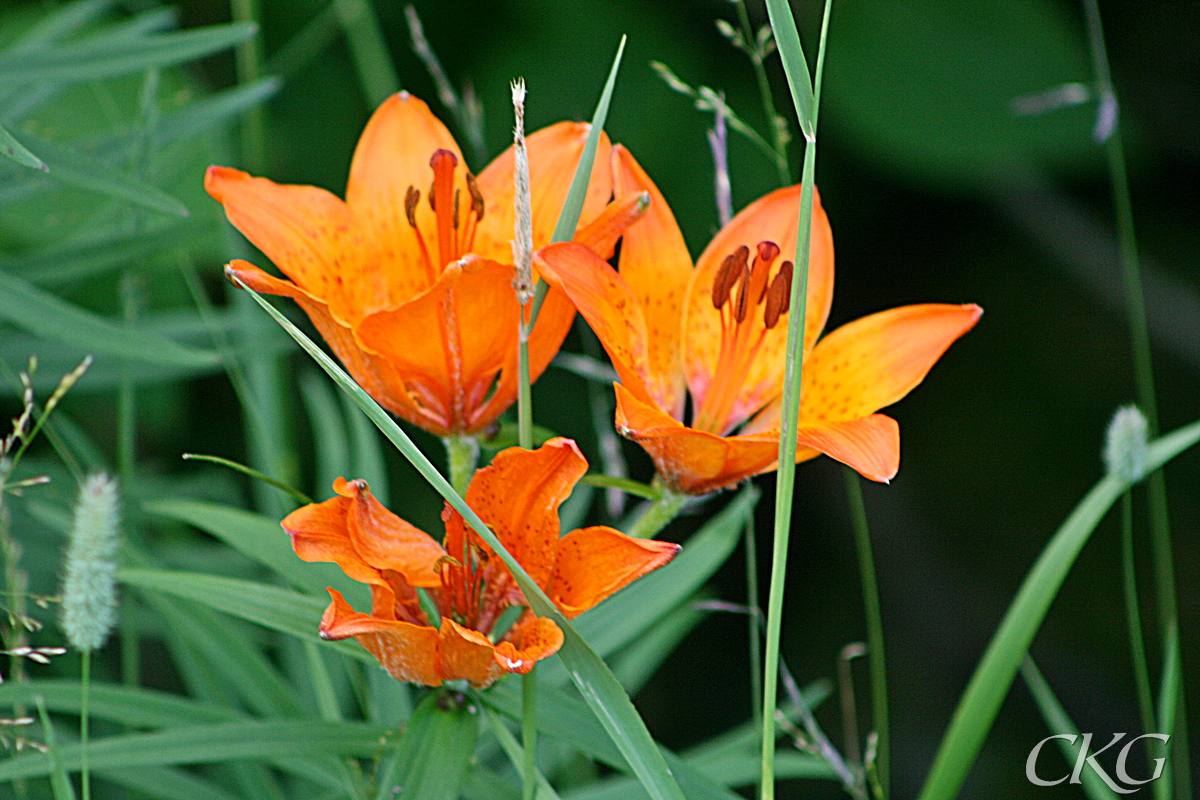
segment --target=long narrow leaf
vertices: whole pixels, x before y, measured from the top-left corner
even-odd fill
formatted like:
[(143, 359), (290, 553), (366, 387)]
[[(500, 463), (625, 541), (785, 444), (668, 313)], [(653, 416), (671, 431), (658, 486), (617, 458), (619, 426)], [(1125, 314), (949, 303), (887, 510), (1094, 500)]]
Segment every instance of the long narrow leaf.
[(389, 415), (312, 341), (259, 295), (243, 285), (246, 290), (356, 402), (383, 433), (504, 562), (537, 615), (551, 618), (563, 632), (565, 640), (559, 654), (574, 682), (619, 749), (655, 800), (683, 800), (683, 795), (639, 715), (612, 672), (579, 635), (570, 623), (476, 513), (471, 509)]
[(44, 162), (25, 147), (4, 128), (0, 126), (0, 154), (24, 166), (45, 172), (50, 171)]
[(387, 800), (401, 793), (422, 800), (456, 800), (466, 776), (479, 732), (479, 710), (462, 695), (452, 692), (435, 692), (428, 695), (414, 712), (405, 729), (393, 773), (379, 782), (377, 800)]
[(772, 29), (788, 81), (797, 115), (800, 129), (807, 139), (811, 141), (815, 134), (813, 81), (792, 14), (787, 0), (765, 0)]
[[(1083, 546), (1116, 499), (1128, 488), (1128, 483), (1110, 474), (1099, 481), (1083, 499), (1055, 534), (1028, 574), (999, 628), (990, 643), (958, 705), (920, 796), (921, 800), (949, 800), (957, 795), (978, 753), (1031, 642), (1066, 576)], [(1147, 466), (1147, 473), (1160, 469), (1166, 462), (1200, 440), (1200, 422), (1195, 422), (1160, 438), (1150, 445)]]
[(0, 54), (0, 85), (13, 86), (20, 84), (88, 81), (158, 67), (164, 67), (189, 61), (229, 48), (255, 35), (258, 26), (248, 23), (233, 23), (194, 29), (182, 32), (147, 36), (128, 41), (122, 40), (74, 44), (35, 53)]
[(103, 353), (133, 360), (173, 366), (191, 367), (212, 365), (217, 362), (216, 354), (187, 348), (169, 339), (144, 331), (122, 327), (40, 290), (14, 276), (0, 273), (0, 319), (43, 337), (76, 344), (86, 352)]

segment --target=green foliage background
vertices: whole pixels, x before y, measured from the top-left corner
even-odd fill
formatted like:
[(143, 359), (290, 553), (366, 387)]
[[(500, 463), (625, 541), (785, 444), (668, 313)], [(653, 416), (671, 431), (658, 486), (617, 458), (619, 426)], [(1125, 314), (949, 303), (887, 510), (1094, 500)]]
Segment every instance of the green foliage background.
[[(830, 327), (894, 305), (925, 302), (979, 302), (987, 314), (894, 412), (903, 429), (903, 466), (892, 485), (867, 488), (889, 651), (896, 797), (915, 795), (963, 686), (1026, 571), (1056, 526), (1100, 473), (1101, 436), (1111, 413), (1134, 395), (1103, 155), (1091, 138), (1095, 103), (1031, 117), (1012, 114), (1012, 99), (1091, 79), (1078, 7), (1053, 0), (845, 3), (834, 5), (817, 181), (836, 236), (838, 279)], [(183, 527), (144, 517), (141, 502), (169, 495), (241, 504), (278, 518), (286, 499), (212, 466), (179, 461), (181, 452), (213, 453), (252, 463), (322, 498), (335, 471), (366, 475), (408, 520), (434, 531), (441, 502), (367, 428), (341, 438), (313, 434), (314, 403), (342, 414), (340, 401), (273, 323), (223, 283), (219, 267), (230, 257), (251, 252), (201, 188), (206, 165), (248, 166), (232, 116), (180, 120), (198, 102), (238, 82), (227, 50), (161, 74), (154, 103), (139, 110), (142, 73), (75, 83), (25, 112), (38, 84), (0, 90), (0, 123), (52, 168), (48, 177), (8, 162), (0, 164), (0, 282), (12, 277), (141, 334), (166, 337), (195, 351), (237, 353), (251, 410), (245, 414), (218, 360), (118, 340), (104, 353), (60, 327), (46, 328), (14, 288), (0, 285), (3, 409), (19, 409), (14, 374), (35, 353), (42, 395), (88, 351), (98, 361), (65, 403), (57, 433), (93, 464), (121, 465), (119, 386), (134, 386), (137, 437), (123, 476), (135, 527), (165, 564), (244, 578), (260, 574), (252, 561)], [(428, 38), (457, 86), (469, 81), (484, 104), (489, 157), (510, 141), (509, 80), (525, 76), (530, 130), (563, 118), (588, 118), (621, 33), (630, 38), (607, 130), (634, 152), (669, 200), (695, 254), (717, 227), (705, 115), (655, 77), (647, 62), (663, 61), (687, 82), (719, 88), (742, 118), (766, 131), (751, 67), (712, 24), (735, 13), (725, 2), (442, 2), (417, 3)], [(1133, 202), (1143, 253), (1163, 431), (1192, 420), (1200, 413), (1200, 219), (1197, 4), (1102, 3), (1132, 174)], [(1082, 731), (1134, 730), (1137, 718), (1123, 624), (1116, 523), (1108, 520), (1073, 570), (1031, 651)], [(823, 459), (800, 468), (783, 653), (801, 682), (833, 675), (839, 648), (865, 635), (840, 470)], [(264, 176), (342, 191), (356, 137), (371, 110), (344, 37), (332, 27), (326, 43), (292, 66), (264, 106)], [(687, 748), (746, 719), (750, 710), (743, 618), (713, 613), (699, 623), (635, 697), (652, 732), (671, 748)], [(1200, 698), (1200, 502), (1200, 461), (1191, 453), (1168, 472), (1187, 686)], [(14, 506), (14, 524), (35, 592), (54, 593), (72, 480), (45, 446), (25, 468), (56, 478)], [(1025, 755), (1045, 733), (1030, 696), (1015, 687), (964, 792), (965, 796), (1023, 796)], [(534, 388), (536, 422), (579, 441), (595, 464), (598, 451), (581, 378), (553, 369)], [(258, 44), (270, 69), (328, 4), (314, 0), (261, 0)], [(409, 47), (401, 2), (373, 3), (399, 82), (440, 112), (431, 80)], [(735, 209), (775, 187), (774, 167), (746, 141), (731, 133), (730, 157)], [(165, 194), (133, 190), (137, 204), (83, 188), (93, 162), (110, 166)], [(55, 5), (9, 0), (0, 11), (0, 48)], [(215, 0), (188, 0), (175, 6), (180, 29), (230, 22), (230, 7)], [(146, 685), (178, 691), (182, 680), (164, 648), (150, 644), (141, 655)], [(744, 597), (743, 566), (735, 555), (708, 590), (735, 603)], [(156, 13), (152, 4), (129, 1), (101, 19), (110, 25)], [(165, 623), (152, 606), (141, 605), (135, 619), (152, 644)], [(815, 41), (818, 4), (794, 3), (806, 42)], [(796, 782), (787, 796), (839, 797), (833, 783)], [(637, 448), (625, 448), (634, 477), (650, 478), (649, 463)], [(789, 108), (777, 59), (769, 61), (778, 107)], [(832, 702), (817, 715), (837, 741), (838, 715)], [(188, 283), (198, 279), (212, 310), (200, 314)], [(114, 647), (99, 660), (101, 675), (120, 672)], [(702, 520), (686, 519), (669, 533), (681, 540)], [(440, 458), (440, 443), (418, 434), (425, 451)], [(170, 197), (188, 208), (186, 220), (170, 212)], [(72, 167), (86, 177), (63, 186)], [(1043, 796), (1076, 796), (1063, 786)]]

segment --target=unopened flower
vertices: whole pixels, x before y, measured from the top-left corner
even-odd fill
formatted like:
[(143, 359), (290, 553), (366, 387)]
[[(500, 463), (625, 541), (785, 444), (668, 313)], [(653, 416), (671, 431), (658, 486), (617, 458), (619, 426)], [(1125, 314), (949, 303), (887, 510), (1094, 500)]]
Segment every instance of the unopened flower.
[(1136, 483), (1144, 477), (1147, 468), (1148, 450), (1148, 423), (1141, 411), (1134, 404), (1118, 408), (1107, 429), (1104, 456), (1106, 467), (1108, 472), (1130, 483)]
[[(444, 509), (445, 536), (441, 544), (380, 505), (363, 481), (336, 481), (337, 497), (296, 510), (282, 521), (301, 560), (335, 562), (350, 578), (371, 586), (372, 613), (357, 613), (337, 590), (329, 589), (332, 600), (320, 623), (320, 635), (327, 639), (356, 638), (396, 679), (430, 685), (462, 679), (477, 687), (487, 686), (505, 673), (528, 673), (537, 661), (555, 653), (563, 643), (563, 631), (550, 619), (534, 615), (507, 567), (449, 505)], [(565, 616), (572, 619), (638, 578), (668, 563), (680, 547), (672, 543), (632, 538), (604, 525), (575, 530), (560, 538), (558, 508), (588, 467), (575, 442), (556, 437), (535, 451), (512, 447), (498, 454), (490, 466), (476, 472), (464, 499)], [(505, 611), (513, 606), (526, 608), (507, 631), (495, 630)], [(425, 591), (436, 607), (437, 621), (422, 604), (417, 590)]]
[[(619, 193), (644, 189), (653, 197), (648, 215), (624, 234), (618, 273), (596, 255), (569, 242), (541, 248), (534, 262), (539, 272), (571, 299), (604, 345), (618, 373), (616, 425), (621, 433), (646, 448), (664, 481), (673, 489), (699, 495), (776, 468), (790, 294), (797, 238), (800, 186), (780, 189), (752, 203), (718, 233), (694, 266), (673, 216), (655, 185), (627, 151), (613, 147), (614, 189)], [(818, 196), (814, 196), (804, 340), (797, 462), (825, 453), (876, 481), (888, 481), (899, 469), (898, 423), (876, 411), (905, 397), (953, 342), (974, 325), (983, 311), (976, 305), (917, 305), (892, 309), (851, 322), (817, 341), (828, 317), (833, 287), (833, 243), (829, 224)], [(684, 422), (686, 393), (694, 409), (690, 425)]]

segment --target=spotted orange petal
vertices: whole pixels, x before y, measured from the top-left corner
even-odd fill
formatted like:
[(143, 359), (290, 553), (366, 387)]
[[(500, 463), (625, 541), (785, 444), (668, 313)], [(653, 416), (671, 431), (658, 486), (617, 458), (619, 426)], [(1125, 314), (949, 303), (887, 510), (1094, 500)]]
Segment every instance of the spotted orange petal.
[[(712, 382), (723, 380), (717, 372), (722, 338), (721, 318), (712, 305), (712, 284), (723, 259), (745, 244), (753, 254), (759, 242), (770, 241), (781, 247), (776, 264), (795, 260), (801, 187), (797, 185), (775, 191), (749, 205), (718, 233), (700, 257), (689, 288), (684, 320), (684, 353), (687, 382), (696, 408), (702, 407)], [(787, 333), (786, 316), (767, 332), (743, 382), (724, 428), (732, 428), (766, 405), (781, 392)], [(833, 245), (830, 227), (818, 195), (814, 195), (805, 332), (805, 351), (812, 347), (824, 326), (832, 300), (833, 282)], [(764, 309), (760, 304), (750, 312), (760, 320)]]
[(549, 618), (530, 616), (519, 622), (503, 641), (495, 645), (495, 659), (500, 668), (508, 672), (526, 674), (532, 670), (537, 661), (552, 655), (560, 649), (564, 641), (563, 631)]
[(614, 193), (619, 197), (636, 190), (649, 193), (650, 206), (644, 217), (625, 232), (619, 262), (620, 274), (644, 313), (647, 337), (647, 389), (656, 403), (676, 419), (682, 418), (685, 397), (684, 392), (682, 320), (688, 286), (693, 274), (692, 259), (674, 216), (658, 188), (625, 147), (618, 145), (613, 148)]
[(443, 678), (438, 668), (439, 662), (440, 636), (437, 629), (394, 620), (384, 620), (356, 612), (338, 591), (329, 588), (332, 602), (323, 615), (320, 625), (320, 634), (323, 639), (337, 640), (353, 637), (378, 660), (383, 667), (397, 680), (433, 686), (441, 685)]
[(235, 260), (226, 267), (226, 274), (237, 279), (256, 292), (292, 297), (307, 314), (318, 331), (360, 386), (384, 407), (419, 427), (437, 432), (444, 431), (447, 426), (442, 419), (431, 415), (427, 408), (415, 402), (393, 365), (377, 354), (364, 349), (349, 326), (334, 317), (327, 304), (290, 282), (281, 280), (242, 260)]
[[(427, 197), (434, 175), (429, 161), (436, 150), (443, 149), (454, 153), (458, 161), (454, 184), (467, 197), (464, 161), (453, 137), (443, 123), (434, 116), (423, 101), (403, 91), (391, 96), (378, 107), (364, 129), (354, 153), (346, 188), (347, 205), (352, 209), (355, 220), (378, 247), (381, 269), (370, 275), (372, 285), (357, 289), (360, 293), (383, 293), (389, 301), (370, 304), (364, 313), (397, 305), (428, 288), (432, 282), (417, 237), (406, 216), (405, 202), (408, 186), (420, 192), (420, 199), (415, 210), (416, 221), (429, 246), (436, 250), (436, 224)], [(430, 252), (436, 262), (438, 253)]]
[(652, 458), (659, 474), (671, 488), (681, 491), (700, 494), (722, 486), (708, 486), (723, 472), (729, 447), (721, 437), (687, 427), (655, 406), (639, 399), (622, 384), (614, 384), (617, 398), (615, 424), (620, 434), (640, 444)]
[[(590, 129), (587, 123), (559, 122), (527, 136), (532, 210), (533, 240), (535, 249), (549, 243), (570, 187)], [(514, 235), (515, 204), (514, 169), (514, 150), (510, 146), (478, 175), (478, 186), (484, 198), (486, 211), (477, 231), (473, 250), (478, 256), (512, 264), (511, 241)], [(612, 181), (609, 160), (611, 146), (607, 136), (602, 131), (579, 224), (584, 227), (599, 214), (612, 195)]]
[(536, 253), (535, 262), (540, 273), (567, 296), (601, 341), (625, 387), (646, 402), (655, 402), (649, 388), (650, 368), (647, 352), (647, 327), (639, 301), (620, 275), (588, 249), (573, 243), (559, 243), (543, 248)]
[(483, 688), (493, 682), (503, 673), (496, 659), (495, 647), (487, 637), (477, 631), (465, 627), (447, 618), (443, 618), (440, 632), (440, 646), (437, 670), (443, 680), (466, 680), (475, 688)]
[(489, 466), (477, 471), (467, 490), (466, 501), (493, 530), (503, 545), (540, 587), (547, 587), (552, 576), (560, 528), (557, 510), (587, 470), (587, 463), (574, 441), (554, 437), (536, 450), (509, 448), (500, 452)]
[(406, 386), (434, 416), (443, 421), (446, 431), (482, 428), (469, 415), (484, 402), (511, 350), (515, 354), (519, 311), (512, 287), (512, 267), (471, 256), (447, 266), (434, 286), (396, 309), (377, 312), (365, 318), (355, 331), (364, 346), (382, 355), (404, 379)]
[(369, 565), (379, 570), (391, 570), (401, 574), (408, 586), (429, 588), (442, 586), (435, 566), (439, 559), (446, 555), (446, 551), (427, 534), (400, 518), (382, 505), (369, 490), (366, 482), (361, 480), (349, 481), (339, 478), (334, 482), (334, 491), (351, 501), (346, 520), (349, 539), (359, 557)]
[(594, 526), (573, 531), (559, 540), (549, 596), (568, 618), (574, 618), (639, 578), (669, 563), (681, 547), (671, 542), (632, 538), (607, 526)]

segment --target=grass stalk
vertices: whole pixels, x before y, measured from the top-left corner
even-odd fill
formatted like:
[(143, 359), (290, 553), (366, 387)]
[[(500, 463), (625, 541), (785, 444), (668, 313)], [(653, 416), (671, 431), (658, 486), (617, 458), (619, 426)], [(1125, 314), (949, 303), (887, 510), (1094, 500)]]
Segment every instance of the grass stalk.
[(1124, 593), (1131, 656), (1143, 733), (1155, 732), (1154, 707), (1147, 664), (1138, 598), (1133, 547), (1132, 491), (1126, 491), (1122, 498), (1122, 562)]
[[(795, 261), (797, 278), (791, 287), (790, 308), (782, 405), (771, 574), (768, 598), (763, 693), (761, 777), (761, 795), (764, 800), (773, 800), (775, 795), (774, 776), (776, 726), (775, 718), (779, 673), (781, 619), (794, 488), (796, 441), (803, 357), (803, 333), (805, 326), (810, 241), (816, 154), (816, 123), (831, 3), (826, 2), (818, 53), (816, 81), (808, 85), (808, 72), (789, 5), (783, 0), (768, 0), (768, 10), (803, 131), (805, 118), (810, 124), (806, 137)], [(807, 95), (813, 96), (813, 106), (804, 109), (802, 99)]]
[[(1104, 145), (1112, 192), (1120, 257), (1125, 289), (1136, 393), (1139, 405), (1147, 419), (1150, 439), (1158, 437), (1159, 421), (1151, 352), (1127, 168), (1120, 130), (1120, 108), (1113, 85), (1098, 0), (1083, 0), (1088, 42), (1101, 107), (1093, 135)], [(1162, 471), (1154, 471), (1147, 480), (1159, 633), (1163, 642), (1167, 641), (1169, 631), (1178, 631), (1178, 615), (1166, 485)], [(1185, 689), (1179, 685), (1176, 694), (1178, 706), (1174, 731), (1162, 731), (1174, 735), (1176, 751), (1184, 754), (1174, 766), (1177, 798), (1191, 798), (1191, 780), (1188, 761)]]
[(90, 674), (91, 658), (91, 650), (83, 650), (81, 654), (80, 703), (80, 765), (81, 793), (83, 800), (90, 800), (91, 794), (90, 788), (89, 737)]
[(873, 723), (877, 738), (875, 753), (874, 772), (883, 800), (890, 796), (889, 775), (890, 738), (889, 733), (889, 713), (882, 617), (868, 524), (859, 475), (852, 469), (845, 466), (844, 471), (852, 524), (854, 530), (868, 637), (868, 651), (871, 686)]
[(400, 88), (400, 82), (392, 62), (385, 39), (374, 11), (367, 0), (334, 0), (334, 7), (346, 38), (364, 96), (372, 110)]
[[(256, 104), (245, 112), (241, 126), (241, 145), (243, 162), (252, 174), (261, 174), (266, 167), (266, 130), (265, 111), (261, 104)], [(235, 51), (235, 63), (239, 85), (249, 85), (260, 79), (262, 70), (262, 52), (260, 36), (254, 35), (238, 45)], [(259, 0), (231, 0), (231, 11), (233, 20), (257, 23), (259, 15)]]

